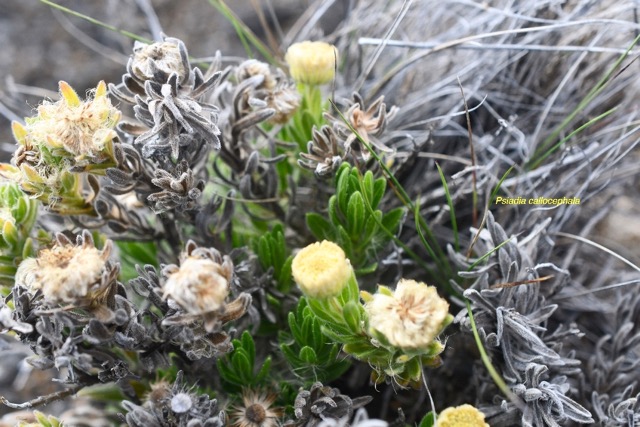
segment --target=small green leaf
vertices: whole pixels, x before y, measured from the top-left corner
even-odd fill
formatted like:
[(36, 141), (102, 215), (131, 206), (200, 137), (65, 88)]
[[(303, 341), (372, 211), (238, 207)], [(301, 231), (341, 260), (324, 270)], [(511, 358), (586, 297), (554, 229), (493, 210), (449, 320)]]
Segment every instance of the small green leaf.
[(425, 415), (420, 422), (418, 427), (433, 427), (434, 425), (434, 413), (431, 411)]
[(366, 242), (370, 241), (379, 229), (379, 225), (382, 221), (382, 213), (379, 209), (373, 212), (373, 215), (368, 215), (366, 220), (361, 238), (361, 241)]
[(306, 213), (306, 223), (308, 228), (317, 240), (331, 240), (333, 227), (331, 223), (322, 216), (314, 212)]
[(384, 195), (386, 188), (386, 180), (382, 178), (378, 178), (374, 183), (373, 196), (370, 202), (371, 203), (371, 207), (375, 210), (378, 206)]
[(382, 224), (388, 231), (392, 233), (396, 233), (399, 226), (404, 216), (404, 209), (400, 207), (392, 210), (385, 214), (382, 219)]
[(308, 346), (303, 346), (299, 353), (299, 358), (305, 362), (309, 364), (316, 364), (318, 361), (317, 355), (315, 351), (310, 347)]
[(350, 196), (347, 208), (347, 218), (348, 230), (353, 237), (359, 237), (361, 234), (365, 224), (365, 203), (361, 193), (357, 191)]
[(357, 276), (371, 274), (377, 271), (378, 263), (373, 263), (371, 264), (366, 266), (362, 268), (355, 270)]
[(291, 267), (293, 259), (293, 256), (289, 256), (282, 265), (279, 276), (277, 278), (278, 286), (278, 290), (283, 293), (287, 295), (291, 287), (292, 281), (292, 271)]
[(361, 326), (362, 316), (361, 305), (353, 301), (349, 301), (344, 305), (343, 310), (343, 315), (345, 322), (353, 334), (358, 334), (362, 332), (362, 324)]
[(317, 349), (321, 349), (325, 342), (324, 336), (321, 330), (321, 325), (315, 318), (311, 326), (311, 341), (313, 348)]
[(269, 373), (272, 361), (271, 356), (268, 356), (265, 360), (262, 366), (258, 372), (255, 378), (256, 378), (254, 383), (259, 384), (263, 383)]
[(342, 213), (346, 213), (349, 196), (349, 182), (350, 176), (349, 171), (345, 170), (338, 178), (336, 190), (336, 194), (338, 199), (338, 204), (339, 208)]
[(252, 366), (249, 361), (249, 358), (246, 353), (240, 350), (241, 351), (235, 351), (231, 359), (232, 365), (236, 373), (243, 378), (249, 378), (253, 377)]
[(255, 363), (255, 344), (251, 335), (248, 331), (245, 330), (242, 335), (241, 339), (242, 343), (242, 348), (245, 350), (248, 357), (250, 366), (253, 367)]
[(364, 176), (362, 183), (362, 187), (365, 198), (367, 201), (372, 202), (374, 195), (374, 180), (372, 171), (367, 171)]
[(328, 327), (322, 326), (322, 333), (330, 340), (335, 343), (346, 344), (352, 344), (356, 343), (360, 341), (360, 337), (355, 336), (346, 331), (348, 333), (340, 333)]
[(341, 214), (338, 207), (337, 197), (338, 196), (334, 195), (330, 197), (328, 205), (328, 210), (329, 218), (334, 227), (334, 229), (341, 224)]

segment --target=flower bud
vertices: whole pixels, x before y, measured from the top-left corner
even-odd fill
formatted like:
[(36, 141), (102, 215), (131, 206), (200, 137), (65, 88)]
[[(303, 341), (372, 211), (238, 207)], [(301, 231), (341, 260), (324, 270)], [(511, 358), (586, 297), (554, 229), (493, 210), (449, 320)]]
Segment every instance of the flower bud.
[(295, 43), (289, 47), (285, 56), (285, 60), (289, 66), (291, 76), (297, 82), (312, 85), (321, 85), (329, 82), (334, 79), (338, 52), (336, 47), (330, 44), (323, 42), (319, 42), (303, 41), (305, 42)]
[(323, 299), (339, 295), (346, 286), (353, 275), (352, 267), (344, 252), (336, 243), (326, 241), (314, 243), (302, 249), (294, 258), (292, 264), (292, 272), (294, 279), (304, 294), (310, 298)]

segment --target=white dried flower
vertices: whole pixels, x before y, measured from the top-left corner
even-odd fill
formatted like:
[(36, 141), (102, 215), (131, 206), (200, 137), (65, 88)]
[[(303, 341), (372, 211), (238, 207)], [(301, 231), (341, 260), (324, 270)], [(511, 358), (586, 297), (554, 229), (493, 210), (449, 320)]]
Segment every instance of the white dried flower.
[(326, 241), (314, 243), (302, 249), (294, 258), (292, 264), (292, 272), (294, 279), (304, 294), (312, 298), (322, 299), (339, 295), (353, 275), (352, 267), (344, 252), (336, 243)]
[(153, 79), (156, 72), (160, 71), (168, 75), (173, 73), (177, 73), (180, 80), (190, 71), (185, 68), (185, 59), (182, 54), (179, 43), (174, 39), (169, 39), (162, 42), (158, 42), (151, 44), (145, 44), (140, 42), (136, 42), (133, 49), (134, 53), (131, 60), (130, 69), (133, 75), (142, 81)]
[(259, 87), (270, 90), (274, 88), (276, 84), (276, 80), (270, 69), (269, 65), (263, 62), (253, 59), (249, 59), (239, 65), (236, 71), (236, 77), (238, 81), (242, 81), (257, 75), (261, 75), (265, 78)]
[(369, 327), (370, 332), (374, 337), (380, 334), (393, 346), (403, 349), (416, 349), (427, 348), (441, 331), (449, 315), (449, 303), (438, 295), (436, 288), (413, 280), (401, 279), (393, 293), (386, 287), (380, 286), (378, 291), (365, 305), (365, 309), (368, 315)]
[(275, 114), (268, 120), (272, 123), (281, 124), (287, 123), (297, 110), (300, 104), (300, 95), (294, 87), (287, 84), (283, 84), (271, 90), (267, 97), (267, 105), (275, 110)]
[(183, 259), (179, 268), (164, 269), (168, 277), (163, 287), (164, 293), (163, 298), (171, 297), (183, 310), (190, 314), (202, 314), (218, 310), (222, 307), (229, 293), (229, 284), (233, 275), (233, 266), (231, 260), (226, 256), (221, 264), (212, 259), (189, 256)]
[(62, 235), (58, 235), (56, 244), (51, 249), (43, 249), (36, 258), (25, 259), (20, 265), (16, 273), (16, 284), (24, 286), (32, 292), (41, 289), (44, 299), (56, 304), (69, 304), (80, 306), (92, 304), (104, 294), (110, 282), (103, 280), (104, 272), (111, 269), (108, 260), (112, 247), (111, 241), (107, 240), (102, 251), (96, 248), (89, 232), (84, 232), (79, 245), (74, 245)]

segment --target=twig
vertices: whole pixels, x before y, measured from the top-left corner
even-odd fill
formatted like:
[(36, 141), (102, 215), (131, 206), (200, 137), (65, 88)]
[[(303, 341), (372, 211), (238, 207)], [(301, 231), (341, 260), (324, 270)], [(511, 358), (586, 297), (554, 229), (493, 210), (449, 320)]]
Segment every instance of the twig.
[(4, 396), (0, 396), (0, 403), (4, 404), (4, 405), (14, 409), (29, 409), (54, 402), (65, 398), (69, 396), (74, 394), (84, 387), (81, 383), (73, 387), (46, 395), (34, 399), (20, 404), (16, 403), (9, 402)]

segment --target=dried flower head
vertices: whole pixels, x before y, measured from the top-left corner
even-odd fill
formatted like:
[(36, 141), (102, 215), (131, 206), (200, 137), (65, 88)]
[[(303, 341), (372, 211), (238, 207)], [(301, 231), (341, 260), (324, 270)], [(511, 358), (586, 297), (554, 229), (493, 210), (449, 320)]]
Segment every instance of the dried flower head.
[(113, 268), (108, 261), (112, 248), (112, 242), (108, 239), (102, 250), (96, 249), (91, 235), (86, 229), (78, 239), (75, 245), (62, 234), (58, 234), (54, 247), (40, 251), (37, 257), (25, 259), (20, 265), (16, 274), (16, 285), (21, 285), (33, 292), (41, 289), (44, 299), (56, 304), (71, 304), (75, 306), (92, 306), (99, 305), (109, 291), (113, 283), (111, 279)]
[(402, 349), (416, 349), (427, 348), (434, 340), (451, 318), (448, 312), (449, 306), (446, 300), (438, 296), (436, 288), (413, 280), (401, 279), (393, 293), (386, 287), (380, 285), (378, 290), (365, 305), (365, 309), (368, 315), (370, 333), (375, 337), (381, 337), (392, 345)]
[(379, 138), (384, 132), (388, 122), (396, 115), (398, 108), (394, 106), (387, 110), (384, 100), (384, 96), (379, 97), (367, 108), (361, 95), (356, 92), (353, 95), (353, 100), (345, 115), (348, 121), (348, 125), (340, 118), (336, 118), (326, 113), (326, 117), (332, 124), (337, 134), (342, 140), (346, 153), (353, 157), (356, 161), (365, 162), (369, 160), (370, 154), (365, 146), (361, 143), (352, 129), (368, 144), (382, 152), (391, 152), (392, 150), (383, 143)]
[[(56, 102), (45, 102), (38, 107), (38, 115), (32, 118), (28, 118), (26, 126), (22, 130), (20, 124), (14, 122), (14, 134), (18, 140), (19, 144), (25, 147), (44, 147), (50, 151), (61, 148), (77, 158), (101, 158), (105, 161), (112, 151), (110, 145), (116, 136), (115, 127), (120, 117), (120, 111), (113, 107), (108, 97), (106, 84), (101, 80), (92, 95), (86, 100), (82, 101), (71, 87), (66, 82), (60, 81), (59, 86), (62, 98)], [(63, 152), (56, 151), (61, 157), (65, 157)]]
[(202, 251), (197, 255), (182, 255), (180, 263), (180, 267), (170, 266), (162, 272), (169, 277), (163, 287), (165, 298), (170, 297), (180, 305), (188, 314), (202, 314), (220, 309), (229, 295), (230, 285), (233, 275), (233, 266), (229, 257), (221, 258), (219, 253), (208, 253), (204, 256), (200, 255)]
[(217, 126), (217, 107), (203, 101), (203, 97), (222, 79), (222, 71), (208, 72), (205, 77), (198, 67), (191, 68), (187, 50), (183, 42), (174, 38), (165, 37), (162, 42), (146, 45), (136, 44), (121, 85), (109, 85), (110, 90), (115, 97), (134, 106), (135, 116), (142, 125), (126, 123), (120, 126), (122, 130), (136, 137), (135, 142), (143, 146), (141, 151), (144, 157), (151, 158), (162, 163), (183, 159), (192, 160), (199, 157), (209, 144), (216, 150), (221, 146), (218, 137), (220, 132)]
[(353, 269), (343, 250), (336, 244), (327, 240), (320, 242), (316, 242), (302, 249), (294, 258), (292, 264), (292, 272), (294, 279), (304, 294), (312, 298), (323, 299), (338, 295), (353, 276)]
[(300, 104), (300, 95), (296, 89), (292, 85), (287, 82), (280, 82), (274, 89), (270, 91), (266, 98), (267, 106), (274, 109), (275, 113), (269, 120), (270, 123), (281, 124), (287, 123), (297, 110)]
[(130, 68), (132, 74), (141, 81), (154, 79), (159, 72), (163, 73), (167, 76), (176, 72), (181, 79), (189, 72), (188, 65), (184, 61), (184, 56), (181, 51), (184, 45), (181, 45), (177, 39), (168, 38), (163, 41), (150, 44), (147, 44), (136, 41), (133, 48), (133, 55), (131, 59)]
[(353, 399), (347, 395), (341, 393), (339, 389), (328, 386), (324, 386), (321, 382), (316, 382), (307, 390), (300, 391), (295, 400), (294, 405), (294, 410), (295, 420), (288, 421), (285, 426), (299, 426), (314, 427), (322, 425), (327, 420), (332, 420), (351, 419), (354, 410), (362, 408), (372, 400), (372, 396), (363, 396)]
[(232, 427), (275, 427), (279, 425), (278, 419), (284, 414), (282, 408), (273, 408), (272, 406), (276, 399), (276, 394), (272, 393), (249, 391), (243, 392), (243, 405), (234, 407), (231, 416)]
[(285, 60), (289, 66), (290, 73), (293, 79), (297, 82), (312, 85), (321, 85), (329, 82), (335, 77), (335, 70), (337, 62), (338, 52), (336, 47), (325, 42), (304, 41), (291, 45), (288, 49), (285, 56)]
[(447, 408), (439, 414), (436, 425), (439, 427), (489, 427), (489, 425), (484, 421), (485, 415), (473, 406), (468, 404), (465, 404), (460, 406)]
[(301, 159), (298, 160), (298, 164), (302, 167), (314, 171), (315, 175), (320, 178), (332, 177), (342, 163), (343, 159), (340, 151), (336, 134), (331, 127), (325, 125), (319, 130), (314, 127), (312, 133), (312, 141), (308, 142), (307, 149), (308, 153), (300, 153)]
[(273, 89), (276, 85), (276, 81), (275, 77), (272, 73), (268, 64), (254, 59), (250, 59), (241, 63), (236, 70), (236, 79), (240, 82), (255, 76), (263, 76), (263, 80), (260, 87), (269, 90)]
[(251, 295), (242, 292), (236, 299), (230, 302), (225, 302), (229, 295), (231, 283), (234, 278), (234, 265), (228, 256), (223, 256), (214, 248), (199, 248), (193, 241), (189, 241), (180, 257), (180, 266), (171, 264), (164, 267), (161, 274), (166, 278), (162, 287), (163, 293), (163, 298), (169, 300), (169, 305), (174, 307), (174, 313), (163, 320), (163, 324), (169, 325), (173, 324), (192, 325), (200, 320), (204, 321), (204, 329), (210, 333), (218, 333), (221, 338), (227, 339), (227, 335), (221, 332), (221, 326), (244, 315), (251, 303)]

